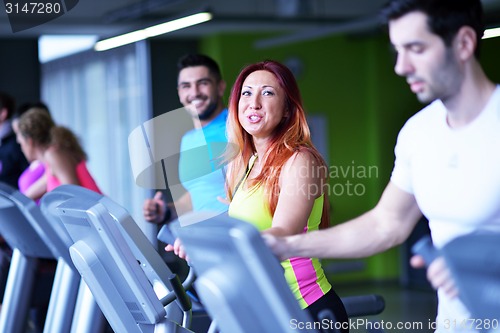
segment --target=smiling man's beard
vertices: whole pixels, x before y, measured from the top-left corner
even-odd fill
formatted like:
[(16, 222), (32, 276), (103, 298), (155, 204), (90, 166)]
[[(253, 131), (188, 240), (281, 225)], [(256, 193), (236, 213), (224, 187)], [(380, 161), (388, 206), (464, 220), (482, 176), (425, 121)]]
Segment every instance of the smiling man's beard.
[(197, 115), (200, 121), (204, 121), (210, 119), (213, 115), (217, 108), (218, 103), (213, 103), (209, 105), (208, 105), (206, 109), (202, 112)]

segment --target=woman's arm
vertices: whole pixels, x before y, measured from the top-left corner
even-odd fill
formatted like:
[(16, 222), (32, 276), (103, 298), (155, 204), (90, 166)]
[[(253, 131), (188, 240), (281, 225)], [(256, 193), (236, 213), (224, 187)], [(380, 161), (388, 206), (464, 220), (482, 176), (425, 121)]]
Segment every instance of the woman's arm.
[(307, 224), (308, 219), (311, 213), (315, 200), (323, 194), (323, 187), (325, 180), (324, 172), (322, 173), (315, 162), (314, 158), (310, 153), (302, 151), (295, 154), (285, 163), (280, 175), (280, 191), (277, 206), (273, 218), (272, 227), (262, 233), (278, 236), (288, 236), (302, 233)]
[(42, 197), (46, 192), (47, 184), (46, 180), (46, 176), (44, 173), (40, 178), (35, 181), (29, 188), (27, 188), (24, 194), (28, 197), (34, 200), (36, 200)]

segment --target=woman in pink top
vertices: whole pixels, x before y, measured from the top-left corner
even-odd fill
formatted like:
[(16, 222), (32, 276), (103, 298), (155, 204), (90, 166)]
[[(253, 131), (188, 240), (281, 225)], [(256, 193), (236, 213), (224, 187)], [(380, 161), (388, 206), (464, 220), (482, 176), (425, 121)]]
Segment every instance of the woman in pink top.
[[(37, 198), (42, 196), (46, 191), (46, 181), (42, 177), (45, 173), (45, 167), (43, 163), (37, 159), (31, 160), (27, 158), (30, 165), (23, 171), (18, 180), (18, 187), (20, 192), (31, 198)], [(34, 109), (38, 109), (46, 113), (50, 116), (49, 108), (42, 102), (37, 102), (35, 103), (28, 103), (20, 107), (12, 117), (12, 128), (16, 135), (16, 137), (19, 133), (18, 125), (19, 119), (25, 112)], [(38, 205), (39, 200), (35, 200)]]
[(45, 179), (47, 192), (62, 184), (73, 184), (82, 186), (100, 193), (101, 192), (87, 168), (86, 163), (87, 158), (86, 154), (72, 131), (64, 127), (56, 126), (52, 119), (47, 113), (35, 109), (27, 112), (20, 117), (18, 125), (19, 133), (18, 131), (17, 139), (22, 149), (28, 160), (38, 159), (44, 163), (45, 167), (44, 179)]

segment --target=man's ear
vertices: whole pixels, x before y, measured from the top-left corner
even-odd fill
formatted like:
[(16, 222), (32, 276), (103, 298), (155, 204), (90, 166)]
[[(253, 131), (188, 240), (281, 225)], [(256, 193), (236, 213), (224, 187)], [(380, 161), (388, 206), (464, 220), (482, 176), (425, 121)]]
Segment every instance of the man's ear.
[(478, 37), (474, 29), (468, 26), (463, 26), (465, 27), (460, 28), (455, 38), (455, 43), (458, 53), (457, 53), (460, 60), (464, 61), (470, 59), (468, 58), (474, 57), (474, 53), (477, 46), (477, 39)]

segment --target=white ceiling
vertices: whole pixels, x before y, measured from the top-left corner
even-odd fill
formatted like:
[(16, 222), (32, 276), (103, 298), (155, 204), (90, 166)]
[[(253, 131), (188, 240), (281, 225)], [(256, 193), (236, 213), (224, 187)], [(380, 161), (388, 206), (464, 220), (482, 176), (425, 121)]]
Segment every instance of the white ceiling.
[[(106, 37), (128, 31), (202, 9), (210, 9), (214, 15), (214, 21), (173, 33), (169, 36), (195, 36), (224, 31), (289, 31), (298, 34), (306, 32), (310, 34), (315, 31), (330, 33), (343, 32), (374, 28), (374, 18), (380, 7), (387, 0), (254, 0), (250, 1), (234, 0), (63, 0), (77, 2), (76, 6), (63, 15), (47, 23), (22, 31), (13, 33), (5, 10), (0, 12), (0, 36), (7, 38), (17, 38), (27, 36), (39, 36), (43, 34), (95, 34), (101, 37)], [(500, 23), (500, 0), (483, 0), (489, 24)]]

